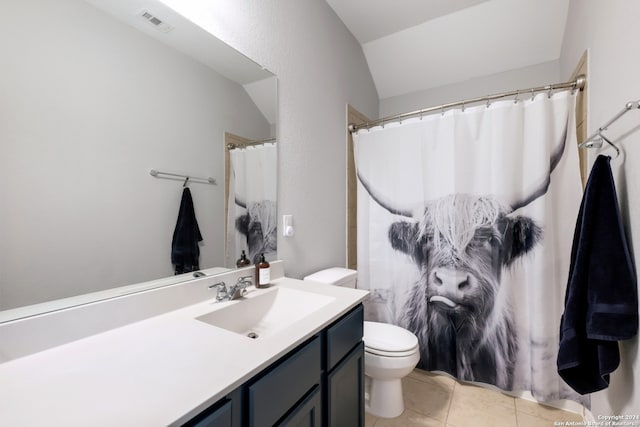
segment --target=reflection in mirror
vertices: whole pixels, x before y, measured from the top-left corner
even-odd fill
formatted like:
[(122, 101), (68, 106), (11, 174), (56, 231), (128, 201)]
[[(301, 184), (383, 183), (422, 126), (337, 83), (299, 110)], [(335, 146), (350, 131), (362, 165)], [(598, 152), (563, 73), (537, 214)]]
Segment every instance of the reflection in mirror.
[(277, 157), (276, 138), (270, 138), (254, 141), (226, 132), (225, 139), (227, 174), (226, 178), (227, 234), (227, 257), (226, 266), (231, 267), (235, 265), (232, 255), (244, 252), (250, 263), (257, 264), (263, 254), (268, 262), (276, 259), (277, 233), (276, 196), (277, 184), (276, 164)]
[[(140, 288), (135, 286), (106, 291), (111, 288), (151, 281), (163, 285), (174, 272), (170, 256), (184, 179), (177, 177), (155, 178), (148, 173), (152, 169), (184, 175), (214, 178), (218, 184), (191, 182), (189, 186), (201, 235), (199, 265), (202, 270), (225, 264), (225, 207), (224, 132), (232, 132), (255, 140), (275, 136), (276, 77), (160, 3), (147, 0), (21, 0), (1, 2), (0, 65), (4, 75), (0, 81), (0, 289), (0, 319), (7, 320), (20, 307), (96, 292), (103, 298)], [(56, 301), (55, 309), (67, 303)], [(51, 309), (46, 303), (41, 310)]]

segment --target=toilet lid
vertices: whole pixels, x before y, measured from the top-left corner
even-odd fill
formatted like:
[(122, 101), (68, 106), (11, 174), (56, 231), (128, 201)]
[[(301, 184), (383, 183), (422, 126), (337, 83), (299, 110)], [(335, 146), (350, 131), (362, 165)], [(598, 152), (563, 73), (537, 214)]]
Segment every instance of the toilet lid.
[(390, 324), (368, 321), (364, 321), (364, 342), (367, 350), (376, 353), (383, 352), (386, 354), (412, 352), (418, 347), (418, 339), (413, 333), (401, 327)]

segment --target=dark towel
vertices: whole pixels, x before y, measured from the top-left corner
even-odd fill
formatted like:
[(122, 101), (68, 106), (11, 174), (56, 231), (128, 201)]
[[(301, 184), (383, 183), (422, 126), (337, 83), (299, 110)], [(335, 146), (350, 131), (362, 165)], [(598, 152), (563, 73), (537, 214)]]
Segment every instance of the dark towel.
[(179, 213), (173, 236), (171, 256), (171, 261), (175, 266), (175, 274), (179, 274), (199, 270), (199, 247), (198, 242), (202, 241), (202, 238), (195, 215), (193, 203), (189, 187), (183, 189), (183, 191)]
[(557, 362), (558, 372), (565, 382), (581, 395), (605, 389), (609, 384), (609, 374), (617, 368), (620, 360), (617, 341), (632, 338), (638, 331), (638, 293), (635, 274), (624, 234), (609, 157), (600, 155), (596, 160), (590, 174), (580, 208), (574, 235), (569, 276), (565, 299), (565, 309), (560, 326), (560, 344)]

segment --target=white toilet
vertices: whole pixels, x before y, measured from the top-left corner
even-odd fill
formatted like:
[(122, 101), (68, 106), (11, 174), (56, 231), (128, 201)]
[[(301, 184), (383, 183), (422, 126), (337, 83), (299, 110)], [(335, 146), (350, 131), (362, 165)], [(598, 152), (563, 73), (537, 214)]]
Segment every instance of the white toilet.
[[(398, 326), (383, 323), (364, 321), (365, 365), (365, 407), (366, 411), (378, 417), (393, 418), (401, 415), (404, 409), (401, 380), (413, 370), (419, 361), (419, 350), (417, 337), (409, 331)], [(353, 288), (356, 287), (357, 271), (344, 268), (329, 268), (305, 277), (304, 280), (310, 280), (322, 283)]]

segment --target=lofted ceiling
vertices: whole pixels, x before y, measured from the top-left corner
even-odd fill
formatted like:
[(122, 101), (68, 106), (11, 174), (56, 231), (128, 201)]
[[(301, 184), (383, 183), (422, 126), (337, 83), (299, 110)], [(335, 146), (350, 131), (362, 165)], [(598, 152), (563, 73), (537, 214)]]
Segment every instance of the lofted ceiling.
[(380, 99), (438, 87), (559, 59), (570, 0), (399, 0), (392, 2), (385, 0), (326, 0), (361, 44)]

